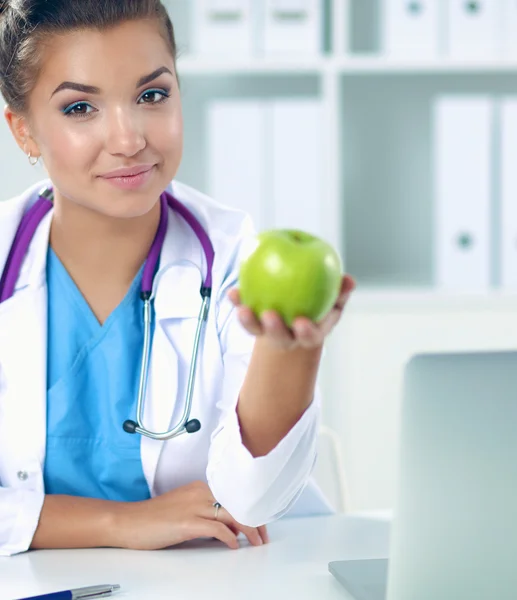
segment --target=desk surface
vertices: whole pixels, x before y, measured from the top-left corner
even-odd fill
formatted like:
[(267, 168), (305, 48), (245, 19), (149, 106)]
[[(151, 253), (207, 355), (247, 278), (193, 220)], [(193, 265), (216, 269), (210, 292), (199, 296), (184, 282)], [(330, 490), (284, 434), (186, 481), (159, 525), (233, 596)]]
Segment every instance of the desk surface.
[(235, 598), (274, 600), (278, 599), (315, 600), (346, 600), (348, 596), (342, 587), (328, 571), (328, 563), (334, 560), (387, 557), (389, 548), (389, 519), (387, 515), (357, 515), (299, 519), (284, 519), (269, 526), (270, 543), (261, 547), (250, 547), (244, 539), (239, 550), (231, 550), (215, 540), (197, 540), (166, 550), (151, 552), (110, 549), (75, 550), (47, 550), (33, 551), (10, 558), (0, 558), (0, 600), (6, 600), (91, 585), (117, 583), (122, 586), (121, 592), (112, 596), (113, 600), (149, 600), (166, 598), (170, 600), (230, 600)]

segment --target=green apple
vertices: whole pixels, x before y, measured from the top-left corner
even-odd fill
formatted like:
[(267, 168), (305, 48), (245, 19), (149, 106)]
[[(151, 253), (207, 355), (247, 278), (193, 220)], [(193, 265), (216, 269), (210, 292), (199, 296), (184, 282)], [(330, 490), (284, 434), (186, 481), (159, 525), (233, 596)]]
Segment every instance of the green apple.
[(265, 310), (275, 310), (290, 328), (296, 317), (304, 316), (317, 323), (331, 310), (339, 295), (342, 277), (342, 264), (339, 256), (330, 244), (319, 238), (301, 230), (279, 230), (262, 231), (256, 238), (256, 245), (249, 255), (243, 259), (240, 267), (239, 286), (242, 305), (250, 307), (259, 319)]

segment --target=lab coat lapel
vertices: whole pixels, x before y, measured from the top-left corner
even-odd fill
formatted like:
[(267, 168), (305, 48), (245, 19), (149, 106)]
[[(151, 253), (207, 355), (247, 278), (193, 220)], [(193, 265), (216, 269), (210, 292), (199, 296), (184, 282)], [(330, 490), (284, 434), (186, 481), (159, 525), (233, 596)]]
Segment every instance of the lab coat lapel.
[[(201, 305), (200, 290), (204, 268), (202, 251), (196, 236), (180, 216), (169, 210), (169, 220), (167, 233), (160, 259), (160, 269), (155, 278), (153, 289), (155, 320), (156, 324), (152, 347), (147, 395), (144, 413), (144, 426), (154, 432), (163, 432), (169, 429), (174, 411), (178, 402), (182, 412), (185, 398), (178, 394), (180, 355), (180, 348), (178, 344), (187, 344), (190, 348), (194, 339), (185, 339), (182, 328), (183, 319), (196, 319)], [(165, 442), (158, 441), (143, 437), (141, 450), (144, 472), (151, 489), (153, 490), (158, 461)]]
[(49, 213), (40, 225), (30, 247), (17, 283), (14, 296), (0, 305), (0, 391), (2, 398), (0, 405), (0, 440), (7, 440), (7, 448), (20, 462), (20, 466), (33, 463), (36, 458), (42, 467), (44, 461), (46, 428), (47, 302), (47, 291), (45, 279), (45, 270), (48, 241), (51, 218)]

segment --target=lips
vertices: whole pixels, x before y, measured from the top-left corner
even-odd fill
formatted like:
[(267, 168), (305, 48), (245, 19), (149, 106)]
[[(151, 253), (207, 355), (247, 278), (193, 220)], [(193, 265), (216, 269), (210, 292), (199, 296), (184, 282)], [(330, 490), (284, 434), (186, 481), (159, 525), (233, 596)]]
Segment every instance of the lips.
[(135, 177), (143, 173), (150, 171), (154, 165), (149, 164), (145, 165), (141, 165), (133, 167), (128, 168), (124, 168), (118, 169), (102, 175), (103, 178), (108, 179), (127, 177)]
[(152, 179), (155, 172), (155, 165), (141, 165), (137, 167), (125, 168), (110, 172), (100, 177), (102, 179), (109, 185), (124, 191), (133, 191), (142, 190)]

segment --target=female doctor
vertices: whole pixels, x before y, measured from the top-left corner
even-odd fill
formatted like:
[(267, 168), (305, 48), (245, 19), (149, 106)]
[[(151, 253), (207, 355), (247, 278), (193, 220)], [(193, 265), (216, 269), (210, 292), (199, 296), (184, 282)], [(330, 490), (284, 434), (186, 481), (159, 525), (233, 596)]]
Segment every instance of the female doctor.
[[(10, 0), (0, 4), (0, 88), (6, 102), (5, 116), (16, 142), (33, 164), (42, 159), (50, 178), (0, 206), (0, 269), (5, 294), (0, 306), (0, 555), (11, 555), (33, 548), (118, 547), (155, 550), (200, 537), (214, 537), (234, 549), (242, 532), (254, 546), (267, 542), (266, 524), (290, 511), (305, 489), (314, 463), (320, 404), (315, 385), (324, 339), (337, 323), (355, 283), (344, 276), (340, 296), (333, 310), (319, 324), (300, 317), (289, 330), (274, 311), (259, 320), (238, 301), (238, 263), (253, 232), (247, 217), (174, 180), (182, 155), (182, 119), (173, 28), (160, 0)], [(145, 342), (141, 291), (147, 291), (152, 321), (141, 425), (151, 432), (164, 432), (182, 422), (200, 308), (209, 286), (212, 299), (200, 338), (191, 408), (192, 432), (158, 440), (122, 424), (136, 418)], [(28, 245), (20, 259), (12, 256), (24, 237)], [(36, 202), (46, 209), (22, 222)], [(203, 229), (214, 252), (213, 262), (198, 229)], [(53, 204), (40, 196), (42, 188), (53, 190)], [(192, 226), (181, 207), (196, 219)]]

